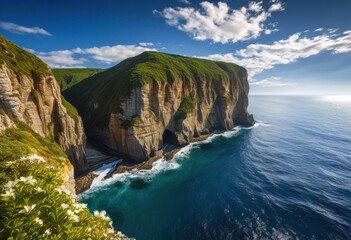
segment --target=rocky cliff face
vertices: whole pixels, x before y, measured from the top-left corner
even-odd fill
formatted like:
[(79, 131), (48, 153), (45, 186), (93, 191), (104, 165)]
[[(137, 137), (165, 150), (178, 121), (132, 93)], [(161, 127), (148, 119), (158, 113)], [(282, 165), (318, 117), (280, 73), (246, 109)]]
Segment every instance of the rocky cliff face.
[[(158, 53), (145, 53), (151, 56), (141, 56), (142, 62), (133, 63), (130, 68), (132, 73), (138, 66), (146, 62), (161, 63), (158, 67), (150, 67), (150, 71), (158, 71), (166, 76), (165, 81), (153, 76), (147, 77), (143, 83), (134, 84), (127, 96), (118, 97), (119, 103), (115, 111), (103, 111), (99, 108), (112, 101), (105, 91), (112, 88), (119, 77), (112, 78), (111, 82), (104, 83), (105, 90), (104, 97), (90, 96), (91, 100), (85, 100), (90, 110), (85, 110), (76, 102), (77, 107), (88, 125), (87, 134), (92, 139), (111, 150), (126, 154), (132, 161), (141, 162), (153, 156), (167, 144), (181, 146), (189, 143), (192, 138), (219, 130), (231, 130), (235, 124), (253, 125), (253, 118), (247, 111), (249, 86), (247, 80), (247, 71), (243, 68), (232, 64), (218, 63), (205, 60), (181, 58), (184, 63), (184, 69), (167, 70), (168, 66), (164, 69), (161, 67), (163, 58), (167, 59), (169, 65), (178, 60), (170, 55)], [(193, 71), (185, 65), (193, 63), (205, 64), (205, 67), (212, 68), (211, 72), (205, 70), (191, 74), (182, 74), (182, 72)], [(92, 119), (100, 117), (102, 111), (107, 117), (106, 125), (99, 126), (93, 123)], [(74, 86), (69, 95), (84, 85)], [(147, 74), (145, 65), (141, 74)], [(88, 80), (86, 84), (94, 84), (93, 80)], [(100, 91), (95, 87), (91, 91)], [(120, 63), (124, 66), (130, 63)], [(123, 81), (133, 81), (124, 78)], [(112, 74), (107, 72), (106, 77)], [(129, 61), (135, 62), (135, 58)], [(181, 73), (176, 75), (177, 71)], [(114, 90), (118, 91), (119, 87)]]
[[(50, 70), (44, 65), (48, 69), (44, 72), (35, 71), (38, 64), (44, 64), (33, 55), (21, 49), (4, 38), (0, 38), (1, 47), (0, 51), (3, 62), (0, 61), (0, 108), (3, 114), (0, 117), (0, 131), (14, 126), (10, 118), (24, 122), (36, 132), (44, 137), (51, 137), (61, 146), (74, 166), (76, 173), (85, 170), (87, 166), (84, 149), (86, 138), (84, 133), (81, 119), (77, 116), (70, 116), (61, 97), (60, 90)], [(37, 62), (28, 68), (18, 69), (14, 68), (22, 64), (26, 65), (26, 57), (34, 59)], [(28, 74), (30, 68), (34, 69)]]
[[(79, 117), (75, 119), (67, 114), (67, 109), (63, 106), (59, 88), (53, 76), (51, 75), (39, 77), (35, 80), (25, 75), (18, 75), (3, 63), (0, 67), (0, 107), (8, 116), (24, 122), (36, 132), (45, 137), (53, 137), (66, 153), (78, 172), (85, 170), (86, 166), (86, 161), (84, 153), (85, 140), (85, 136), (82, 123)], [(9, 126), (4, 116), (4, 121), (2, 121), (0, 129)]]

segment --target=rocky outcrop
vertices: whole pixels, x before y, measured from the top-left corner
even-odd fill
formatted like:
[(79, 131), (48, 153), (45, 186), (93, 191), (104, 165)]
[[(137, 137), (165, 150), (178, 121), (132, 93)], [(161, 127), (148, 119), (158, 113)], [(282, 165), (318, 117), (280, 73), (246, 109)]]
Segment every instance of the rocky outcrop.
[(44, 137), (52, 137), (63, 149), (74, 166), (76, 173), (85, 170), (87, 166), (84, 152), (84, 148), (86, 139), (83, 129), (82, 120), (78, 117), (69, 116), (65, 107), (63, 106), (59, 88), (54, 78), (51, 74), (32, 77), (22, 74), (15, 73), (11, 68), (5, 64), (0, 64), (0, 108), (4, 112), (0, 117), (0, 131), (13, 126), (13, 124), (10, 118), (24, 122), (36, 132)]
[[(68, 97), (80, 112), (85, 122), (87, 136), (106, 149), (124, 154), (131, 160), (138, 163), (149, 159), (168, 144), (179, 146), (187, 145), (192, 138), (218, 130), (223, 131), (232, 129), (235, 124), (252, 125), (254, 121), (252, 116), (247, 111), (249, 87), (247, 79), (247, 70), (237, 65), (152, 52), (146, 52), (136, 57), (126, 60), (115, 67), (103, 73), (74, 86), (67, 93)], [(122, 90), (128, 82), (132, 83), (127, 96), (123, 95)], [(76, 96), (84, 94), (89, 97), (76, 101)], [(113, 96), (120, 94), (118, 98)]]

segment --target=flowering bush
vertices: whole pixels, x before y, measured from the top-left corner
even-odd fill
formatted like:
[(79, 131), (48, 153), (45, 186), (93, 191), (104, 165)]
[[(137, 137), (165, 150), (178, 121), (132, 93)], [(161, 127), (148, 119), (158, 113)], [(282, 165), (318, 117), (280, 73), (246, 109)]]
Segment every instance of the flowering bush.
[[(18, 158), (18, 151), (12, 155), (4, 155), (4, 151), (0, 153), (0, 239), (127, 239), (122, 233), (117, 232), (113, 229), (111, 220), (104, 211), (100, 212), (95, 212), (93, 216), (84, 204), (77, 202), (76, 196), (64, 187), (63, 188), (62, 171), (63, 167), (68, 164), (67, 158), (61, 157), (61, 154), (50, 156), (49, 152), (44, 149), (45, 158), (41, 156), (37, 155), (37, 149), (29, 146), (24, 152), (28, 155)], [(11, 141), (12, 133), (20, 134), (22, 130), (16, 129), (12, 129), (0, 133), (0, 149), (7, 144), (6, 141)], [(21, 135), (24, 137), (23, 141), (27, 140), (25, 135)], [(9, 146), (14, 142), (8, 142)], [(38, 139), (38, 135), (34, 138)]]

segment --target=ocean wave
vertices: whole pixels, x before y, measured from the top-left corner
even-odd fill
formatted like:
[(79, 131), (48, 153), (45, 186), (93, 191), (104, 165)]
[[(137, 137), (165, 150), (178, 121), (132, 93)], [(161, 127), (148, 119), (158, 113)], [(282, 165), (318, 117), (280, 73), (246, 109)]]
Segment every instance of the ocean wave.
[[(115, 174), (111, 177), (107, 179), (104, 179), (109, 169), (103, 170), (105, 171), (100, 171), (98, 177), (95, 178), (90, 188), (86, 193), (93, 192), (101, 188), (112, 184), (116, 182), (126, 182), (124, 183), (130, 182), (136, 179), (141, 179), (146, 182), (150, 182), (155, 176), (161, 172), (172, 170), (179, 168), (180, 164), (173, 160), (167, 162), (164, 157), (152, 163), (152, 169), (140, 170), (134, 169), (128, 172), (117, 174)], [(82, 192), (82, 197), (84, 194)]]
[(217, 137), (231, 138), (239, 134), (239, 132), (243, 129), (249, 130), (261, 126), (268, 126), (270, 125), (262, 122), (257, 122), (251, 127), (244, 127), (238, 126), (231, 130), (226, 132), (218, 133), (213, 134), (205, 140), (188, 144), (187, 146), (183, 147), (175, 154), (171, 160), (167, 161), (164, 157), (152, 163), (152, 168), (140, 170), (134, 169), (128, 172), (116, 174), (106, 180), (105, 178), (120, 160), (118, 160), (109, 164), (105, 164), (100, 168), (93, 172), (98, 175), (93, 181), (90, 188), (86, 193), (93, 192), (101, 188), (112, 184), (116, 182), (120, 182), (129, 183), (136, 179), (141, 179), (146, 182), (151, 182), (154, 177), (158, 174), (162, 172), (178, 169), (181, 165), (181, 161), (185, 159), (191, 152), (193, 150), (199, 148), (199, 146), (203, 144), (207, 144), (213, 142)]

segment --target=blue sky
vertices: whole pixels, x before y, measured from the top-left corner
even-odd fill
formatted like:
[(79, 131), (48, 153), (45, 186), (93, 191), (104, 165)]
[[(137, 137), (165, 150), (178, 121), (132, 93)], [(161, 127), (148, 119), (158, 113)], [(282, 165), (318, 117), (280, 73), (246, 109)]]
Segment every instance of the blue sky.
[(134, 56), (146, 50), (153, 50), (190, 56), (194, 56), (237, 63), (247, 68), (250, 76), (251, 94), (320, 94), (343, 95), (351, 94), (351, 0), (312, 0), (308, 1), (292, 0), (278, 0), (246, 1), (242, 0), (212, 1), (178, 0), (140, 1), (133, 0), (123, 1), (104, 0), (96, 1), (55, 1), (14, 0), (3, 2), (0, 11), (0, 33), (20, 46), (32, 51), (52, 67), (91, 67), (108, 68), (128, 57)]

